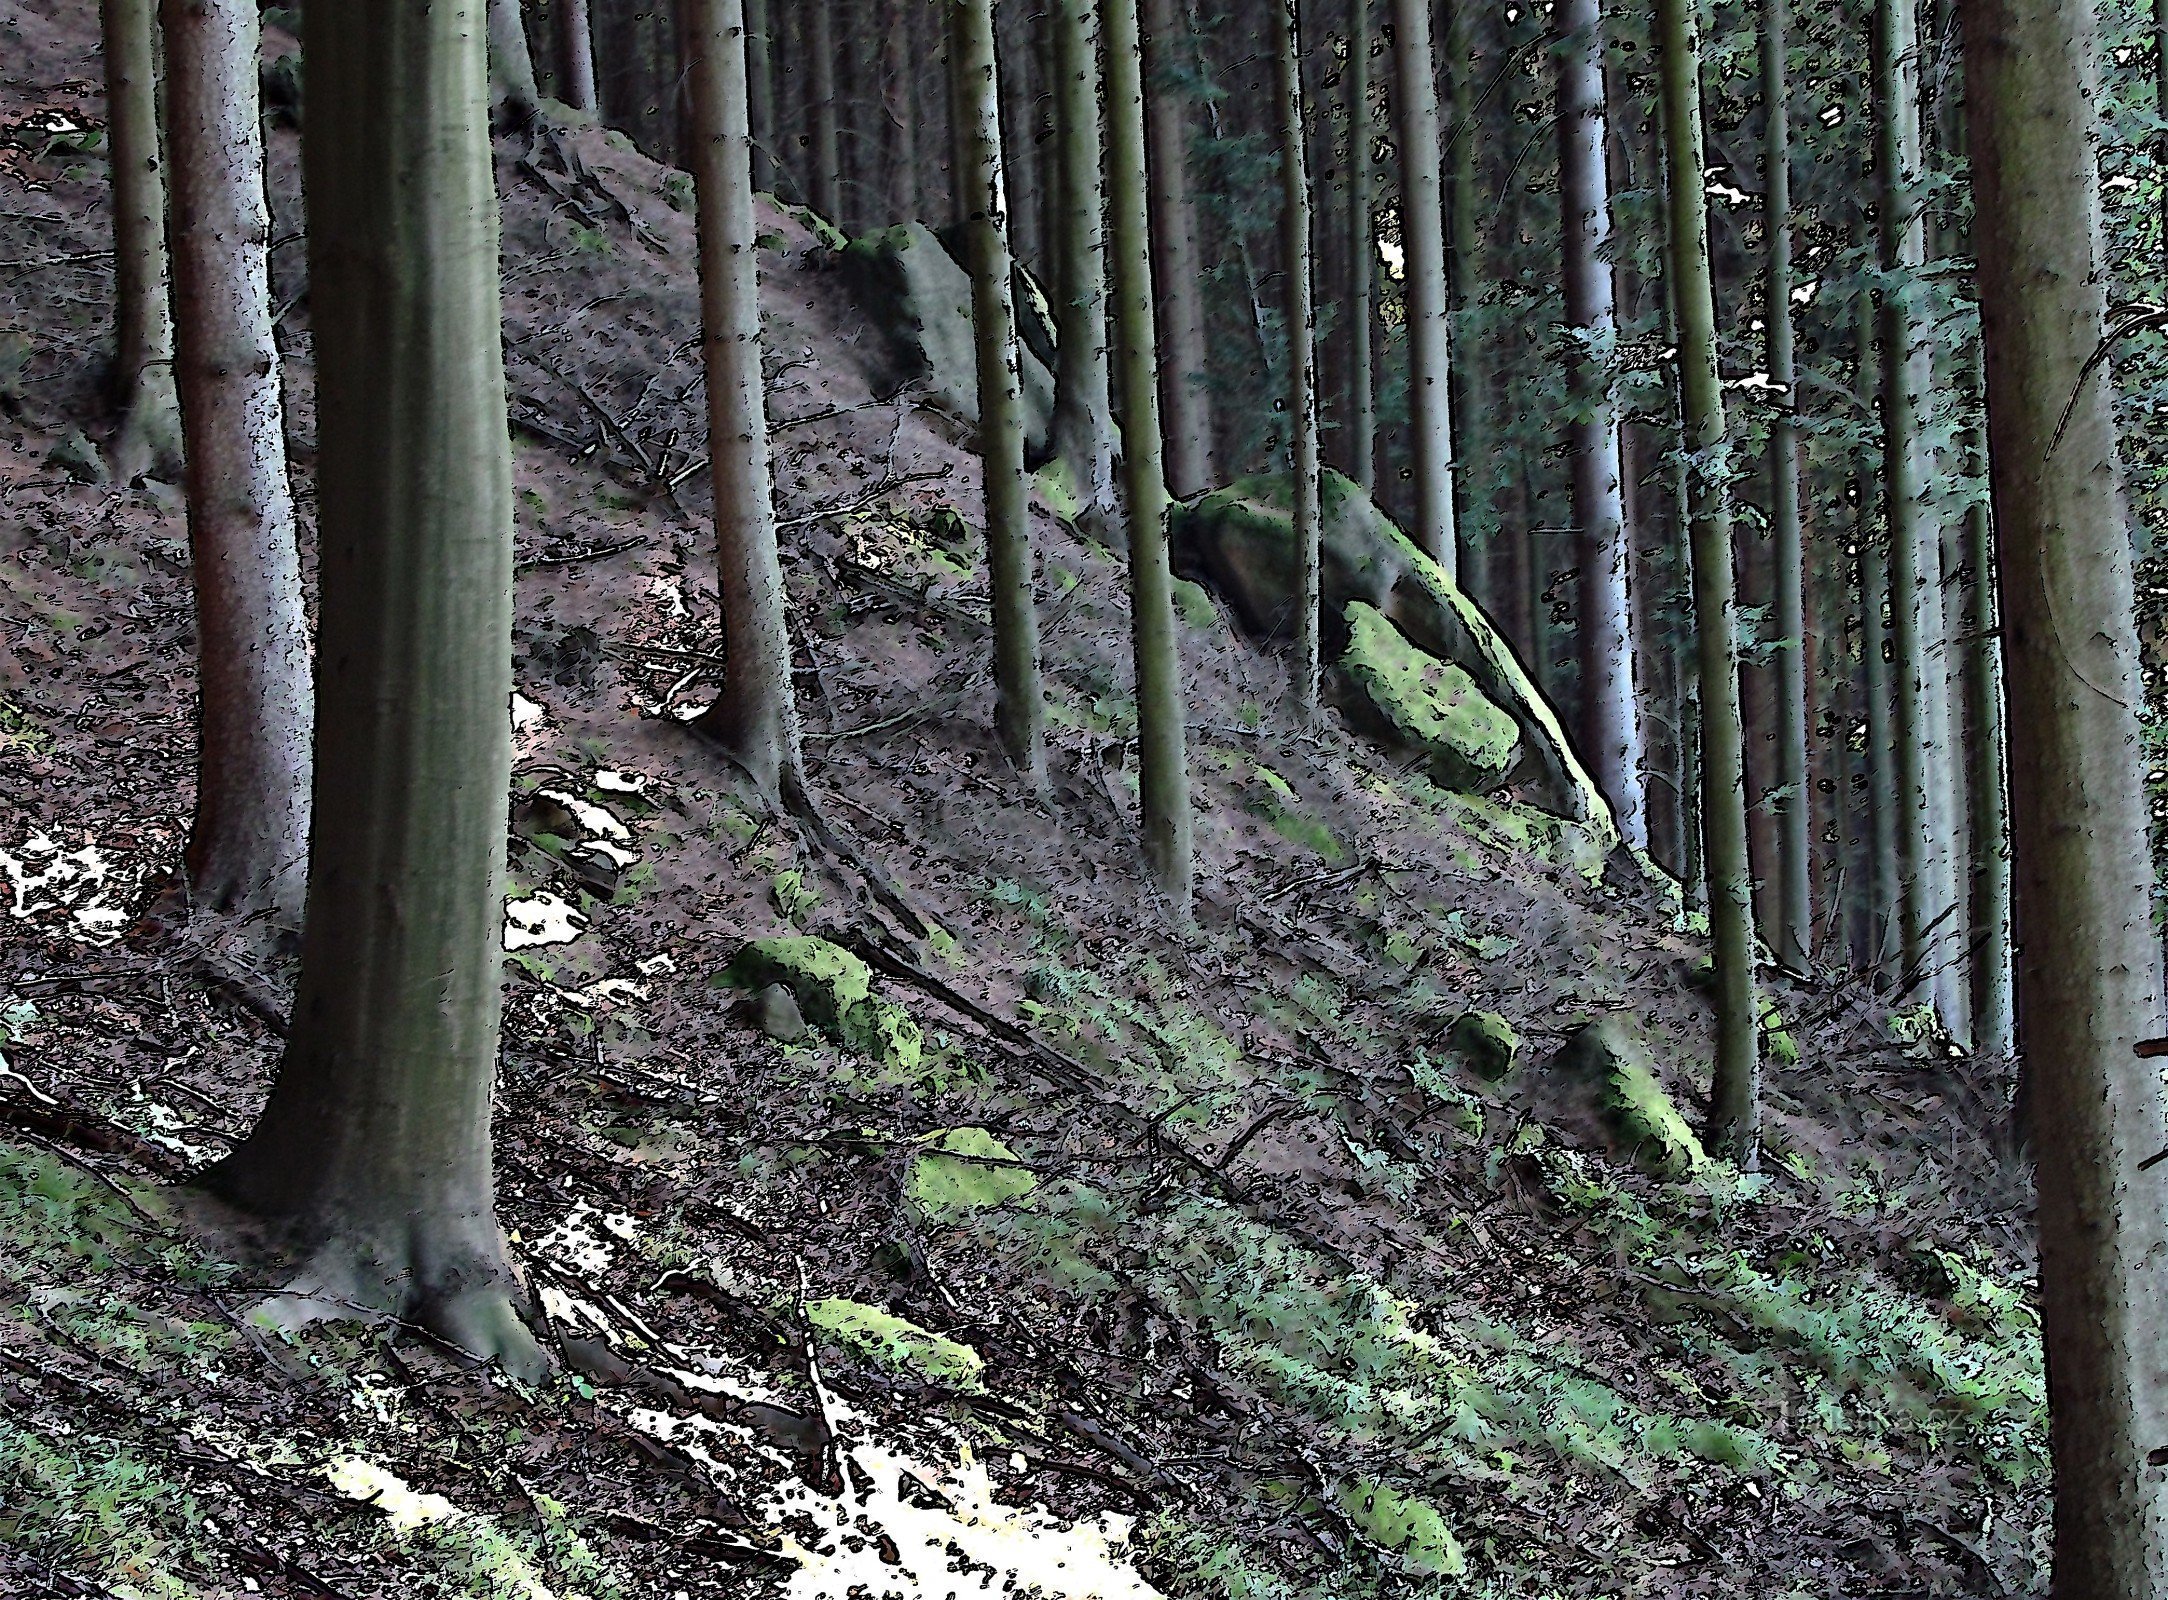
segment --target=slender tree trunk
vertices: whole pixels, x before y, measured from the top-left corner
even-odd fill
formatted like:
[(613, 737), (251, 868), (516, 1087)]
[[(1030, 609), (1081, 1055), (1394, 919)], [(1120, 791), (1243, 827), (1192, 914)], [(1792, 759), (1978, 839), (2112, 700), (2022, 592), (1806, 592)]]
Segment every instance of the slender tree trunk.
[(1314, 309), (1310, 242), (1311, 222), (1298, 0), (1274, 0), (1280, 13), (1275, 30), (1274, 77), (1282, 195), (1281, 244), (1288, 348), (1286, 401), (1288, 414), (1293, 530), (1298, 556), (1297, 592), (1290, 667), (1292, 691), (1298, 713), (1306, 719), (1317, 711), (1320, 667), (1320, 475)]
[(719, 588), (728, 651), (722, 692), (697, 722), (699, 732), (721, 745), (765, 802), (775, 806), (803, 781), (785, 587), (779, 560), (761, 369), (761, 338), (747, 78), (747, 35), (742, 0), (692, 0), (687, 7), (688, 68), (695, 136), (691, 157), (699, 242), (703, 346)]
[(564, 101), (574, 109), (592, 115), (598, 110), (592, 33), (588, 0), (554, 0), (557, 28), (559, 77)]
[(1555, 11), (1564, 316), (1576, 345), (1572, 365), (1573, 407), (1567, 430), (1578, 577), (1577, 634), (1580, 676), (1580, 742), (1592, 776), (1613, 806), (1622, 835), (1636, 847), (1646, 847), (1642, 728), (1633, 674), (1634, 645), (1628, 583), (1629, 541), (1624, 512), (1620, 427), (1612, 372), (1617, 330), (1613, 268), (1606, 256), (1611, 232), (1605, 150), (1606, 121), (1602, 25), (1598, 0), (1560, 0)]
[[(2011, 888), (2002, 650), (1994, 580), (1994, 536), (1989, 505), (1983, 501), (1969, 507), (1965, 516), (1966, 568), (1963, 665), (1968, 737), (1964, 754), (1972, 826), (1971, 899), (1974, 1045), (1980, 1051), (2007, 1056), (2015, 1049)], [(1986, 476), (1986, 441), (1978, 425), (1968, 426), (1963, 442), (1971, 474)], [(1967, 375), (1977, 394), (1981, 374), (1974, 364)]]
[(486, 18), (492, 85), (492, 108), (514, 123), (524, 124), (536, 116), (540, 98), (532, 59), (524, 25), (522, 0), (487, 0)]
[(304, 28), (311, 108), (304, 144), (318, 392), (321, 607), (314, 816), (301, 972), (283, 1064), (258, 1127), (206, 1180), (309, 1252), (294, 1293), (381, 1308), (534, 1377), (544, 1362), (511, 1306), (512, 1281), (493, 1207), (490, 1114), (500, 1021), (512, 566), (511, 472), (499, 338), (497, 205), (487, 127), (489, 81), (480, 0), (359, 0), (308, 8)]
[(1348, 121), (1348, 295), (1350, 415), (1349, 476), (1368, 494), (1376, 489), (1376, 261), (1371, 68), (1370, 0), (1349, 0), (1348, 64), (1345, 90)]
[(187, 454), (187, 494), (198, 636), (199, 744), (195, 810), (187, 851), (189, 901), (196, 910), (241, 915), (269, 909), (288, 930), (301, 926), (308, 829), (310, 667), (284, 437), (280, 363), (271, 321), (267, 214), (258, 110), (258, 20), (255, 0), (162, 0), (172, 178), (171, 238), (178, 345), (176, 367)]
[(837, 0), (803, 0), (807, 113), (811, 144), (805, 176), (809, 207), (819, 216), (834, 223), (841, 207), (841, 167), (836, 74), (837, 49), (833, 12)]
[[(769, 12), (769, 0), (744, 0), (748, 121), (751, 143), (751, 172), (754, 191), (772, 193), (778, 183), (773, 152), (778, 138), (773, 71), (775, 55)], [(697, 160), (697, 151), (690, 158)]]
[(1111, 410), (1098, 56), (1098, 0), (1052, 0), (1059, 187), (1056, 399), (1051, 440), (1057, 458), (1067, 466), (1078, 517), (1091, 526), (1103, 526), (1115, 510), (1114, 466), (1115, 442)]
[[(1480, 129), (1476, 104), (1473, 5), (1456, 4), (1445, 7), (1445, 79), (1453, 116), (1446, 141), (1444, 173), (1448, 256), (1447, 292), (1451, 327), (1450, 358), (1454, 366), (1448, 381), (1455, 458), (1479, 465), (1488, 460), (1490, 432), (1483, 401), (1492, 357), (1473, 331), (1471, 313), (1480, 299), (1482, 266), (1477, 161)], [(1471, 536), (1495, 538), (1497, 518), (1478, 514), (1470, 507)], [(1484, 569), (1476, 562), (1473, 577)]]
[(1002, 202), (1002, 144), (991, 0), (945, 0), (950, 8), (950, 70), (959, 124), (958, 150), (972, 295), (979, 403), (979, 450), (983, 471), (998, 694), (997, 731), (1004, 752), (1034, 790), (1045, 787), (1044, 708), (1039, 664), (1022, 404), (1010, 258)]
[(1996, 224), (1975, 230), (1986, 361), (1989, 438), (2012, 723), (2010, 805), (2019, 950), (2018, 996), (2039, 1204), (2041, 1293), (2055, 1487), (2054, 1594), (2060, 1600), (2136, 1600), (2168, 1591), (2168, 1482), (2157, 1461), (2168, 1432), (2168, 1377), (2159, 1342), (2167, 1321), (2168, 1171), (2157, 1162), (2164, 1117), (2161, 1077), (2144, 1044), (2164, 1032), (2139, 717), (2144, 698), (2133, 616), (2133, 574), (2108, 371), (2093, 356), (2105, 342), (2107, 269), (2097, 166), (2098, 40), (2087, 0), (1964, 0), (1961, 11), (1975, 214)]
[(1167, 487), (1162, 467), (1145, 148), (1145, 101), (1136, 0), (1104, 0), (1110, 267), (1114, 363), (1123, 422), (1121, 477), (1128, 531), (1133, 651), (1139, 724), (1140, 801), (1143, 852), (1149, 873), (1167, 898), (1177, 927), (1191, 923), (1193, 868), (1184, 714), (1166, 529)]
[(1188, 43), (1179, 0), (1146, 0), (1150, 82), (1145, 107), (1150, 145), (1149, 194), (1152, 263), (1157, 275), (1157, 317), (1162, 327), (1157, 386), (1165, 418), (1164, 446), (1167, 488), (1179, 499), (1204, 492), (1214, 481), (1212, 427), (1206, 367), (1205, 322), (1196, 220), (1189, 187), (1189, 134), (1186, 91), (1174, 81)]
[(1778, 764), (1777, 781), (1784, 798), (1776, 809), (1777, 896), (1773, 924), (1778, 958), (1795, 970), (1806, 970), (1812, 959), (1811, 858), (1811, 798), (1806, 687), (1806, 637), (1797, 381), (1792, 312), (1792, 240), (1787, 71), (1787, 0), (1760, 0), (1760, 69), (1765, 118), (1764, 223), (1767, 251), (1764, 298), (1768, 374), (1775, 406), (1769, 425), (1770, 527), (1772, 546)]
[(108, 388), (120, 420), (109, 454), (115, 477), (126, 484), (150, 469), (168, 470), (180, 460), (179, 419), (172, 366), (173, 332), (168, 290), (164, 183), (156, 95), (154, 33), (156, 0), (101, 0), (112, 196), (115, 285), (115, 347)]
[(1409, 430), (1414, 501), (1413, 530), (1417, 543), (1451, 574), (1457, 574), (1450, 366), (1450, 311), (1447, 296), (1440, 137), (1429, 0), (1392, 0), (1395, 65), (1394, 90), (1401, 180), (1401, 226), (1409, 358)]
[(1689, 487), (1693, 603), (1700, 710), (1701, 825), (1709, 920), (1716, 971), (1716, 1054), (1707, 1135), (1710, 1148), (1751, 1170), (1758, 1162), (1760, 1110), (1758, 1041), (1736, 634), (1736, 600), (1725, 453), (1726, 440), (1709, 251), (1699, 80), (1699, 38), (1692, 0), (1658, 0), (1657, 25), (1664, 113), (1670, 259), (1674, 266), (1683, 444), (1692, 465)]
[(1899, 809), (1902, 957), (1908, 980), (1953, 1031), (1963, 1032), (1962, 951), (1955, 944), (1956, 891), (1945, 766), (1952, 747), (1939, 535), (1928, 513), (1925, 463), (1917, 413), (1932, 376), (1930, 335), (1918, 313), (1915, 279), (1925, 263), (1925, 226), (1919, 186), (1921, 163), (1917, 86), (1917, 41), (1911, 0), (1876, 0), (1873, 29), (1880, 258), (1886, 278), (1880, 304), (1884, 492), (1889, 540), (1895, 715), (1893, 732)]
[(917, 218), (921, 209), (919, 190), (918, 105), (916, 90), (917, 61), (912, 54), (910, 20), (916, 0), (887, 0), (884, 12), (884, 34), (882, 102), (890, 128), (889, 208), (892, 222)]

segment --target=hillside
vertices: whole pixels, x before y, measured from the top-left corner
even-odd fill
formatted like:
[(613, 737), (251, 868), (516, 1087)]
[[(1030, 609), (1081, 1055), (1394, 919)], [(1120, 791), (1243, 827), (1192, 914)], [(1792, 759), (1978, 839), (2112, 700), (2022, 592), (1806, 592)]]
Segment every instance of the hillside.
[[(539, 1393), (469, 1370), (425, 1339), (344, 1324), (280, 1333), (250, 1315), (276, 1278), (175, 1181), (242, 1134), (276, 1065), (280, 975), (175, 944), (142, 919), (185, 835), (191, 756), (189, 571), (177, 493), (79, 481), (108, 294), (94, 19), (55, 0), (0, 1), (0, 858), (11, 888), (0, 932), (0, 1590), (10, 1594), (542, 1595), (1974, 1595), (2027, 1593), (2043, 1555), (2045, 1429), (2023, 1181), (2007, 1133), (2007, 1064), (1959, 1058), (1849, 982), (1772, 982), (1769, 1162), (1755, 1177), (1627, 1140), (1559, 1046), (1593, 1018), (1628, 1021), (1691, 1122), (1709, 1054), (1699, 940), (1662, 885), (1520, 801), (1455, 796), (1334, 718), (1304, 727), (1281, 706), (1282, 670), (1202, 587), (1182, 604), (1201, 881), (1196, 938), (1173, 938), (1134, 863), (1133, 723), (1121, 563), (1043, 510), (1037, 517), (1054, 780), (1048, 804), (1022, 799), (993, 745), (975, 463), (953, 418), (868, 388), (870, 328), (816, 232), (776, 210), (763, 259), (777, 481), (813, 781), (843, 848), (749, 809), (676, 715), (711, 695), (719, 645), (704, 480), (690, 222), (684, 180), (597, 131), (501, 149), (506, 346), (519, 486), (510, 1002), (498, 1128), (501, 1213), (564, 1366)], [(808, 933), (833, 942), (813, 957), (871, 990), (824, 1033), (735, 985), (747, 941)], [(296, 488), (310, 511), (308, 316), (298, 242), (276, 252)], [(1514, 1070), (1493, 1082), (1463, 1020), (1485, 1012), (1519, 1036)], [(294, 133), (274, 134), (275, 236), (298, 236)]]

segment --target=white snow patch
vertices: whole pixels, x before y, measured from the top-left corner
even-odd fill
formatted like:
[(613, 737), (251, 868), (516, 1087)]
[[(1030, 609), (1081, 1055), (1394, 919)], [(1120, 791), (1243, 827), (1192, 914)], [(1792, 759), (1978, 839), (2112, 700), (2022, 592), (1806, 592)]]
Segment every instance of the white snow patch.
[(67, 936), (92, 945), (108, 945), (120, 936), (129, 916), (125, 910), (110, 903), (110, 897), (128, 886), (116, 880), (112, 858), (90, 843), (69, 851), (50, 835), (39, 831), (29, 836), (17, 852), (0, 850), (0, 867), (12, 892), (11, 915), (24, 921), (63, 912)]
[(594, 775), (593, 781), (594, 787), (606, 792), (638, 795), (647, 792), (651, 781), (646, 775), (632, 774), (610, 769), (600, 769)]
[(553, 893), (543, 891), (528, 899), (510, 901), (506, 903), (503, 948), (507, 951), (574, 942), (587, 927), (587, 920), (568, 903)]
[(589, 835), (629, 846), (633, 836), (625, 823), (605, 807), (585, 800), (561, 788), (540, 788), (536, 792), (539, 797), (551, 800), (564, 807)]
[(414, 1492), (400, 1477), (379, 1465), (355, 1456), (334, 1458), (324, 1469), (334, 1491), (348, 1498), (377, 1506), (386, 1513), (394, 1530), (402, 1532), (431, 1523), (450, 1520), (461, 1514), (456, 1506), (442, 1495)]

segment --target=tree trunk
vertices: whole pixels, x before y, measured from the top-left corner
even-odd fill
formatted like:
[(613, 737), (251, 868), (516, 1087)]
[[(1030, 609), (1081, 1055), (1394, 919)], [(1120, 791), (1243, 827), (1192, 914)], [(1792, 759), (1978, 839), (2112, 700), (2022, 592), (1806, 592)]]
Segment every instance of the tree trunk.
[(2168, 1290), (2159, 1265), (2168, 1248), (2168, 1170), (2157, 1163), (2165, 1112), (2158, 1063), (2139, 1058), (2163, 1028), (2139, 711), (2145, 702), (2133, 615), (2133, 576), (2108, 370), (2094, 358), (2106, 339), (2106, 267), (2097, 161), (2098, 45), (2091, 6), (2082, 0), (1965, 0), (1961, 12), (1975, 214), (1996, 224), (1975, 230), (1986, 361), (1989, 442), (2012, 721), (2010, 807), (2019, 949), (2018, 998), (2039, 1206), (2041, 1291), (2055, 1493), (2053, 1594), (2063, 1600), (2154, 1596), (2168, 1590), (2168, 1484), (2156, 1462), (2168, 1432), (2168, 1371), (2160, 1360)]
[(1414, 507), (1412, 532), (1418, 544), (1452, 574), (1457, 573), (1450, 367), (1450, 312), (1447, 295), (1440, 136), (1429, 0), (1391, 0), (1396, 72), (1393, 85), (1401, 178), (1401, 228), (1409, 357), (1409, 429)]
[(1792, 312), (1792, 229), (1790, 203), (1786, 0), (1760, 0), (1760, 70), (1765, 117), (1764, 222), (1767, 251), (1764, 298), (1768, 374), (1774, 406), (1769, 435), (1770, 514), (1778, 760), (1777, 784), (1784, 797), (1776, 809), (1777, 897), (1774, 941), (1779, 961), (1799, 972), (1810, 967), (1813, 943), (1810, 872), (1812, 797), (1808, 766), (1803, 526), (1801, 509), (1797, 379)]
[[(745, 40), (748, 127), (751, 144), (750, 168), (752, 185), (756, 193), (773, 191), (777, 183), (774, 153), (778, 136), (773, 79), (774, 48), (769, 13), (769, 0), (743, 0)], [(697, 161), (698, 153), (693, 151), (688, 158)]]
[(559, 77), (564, 101), (574, 109), (592, 115), (598, 111), (592, 34), (588, 0), (554, 0), (557, 27)]
[(258, 116), (258, 20), (255, 0), (163, 0), (161, 21), (166, 47), (177, 378), (187, 456), (186, 483), (198, 637), (199, 745), (195, 805), (186, 858), (190, 903), (198, 911), (241, 916), (267, 909), (288, 930), (301, 926), (308, 830), (310, 666), (284, 436), (280, 362), (272, 328), (263, 151)]
[[(1994, 582), (1994, 535), (1989, 505), (1983, 501), (1968, 508), (1965, 519), (1966, 571), (1963, 666), (1968, 738), (1964, 755), (1972, 825), (1971, 898), (1974, 1045), (1982, 1052), (2008, 1056), (2015, 1048), (2010, 850), (2008, 837), (2007, 730), (2003, 699), (2003, 647)], [(1984, 477), (1988, 469), (1985, 438), (1977, 424), (1967, 428), (1963, 442), (1971, 473)], [(1967, 372), (1976, 394), (1981, 375), (1976, 364)]]
[(282, 1227), (308, 1258), (293, 1286), (303, 1311), (336, 1311), (335, 1301), (384, 1309), (533, 1378), (544, 1361), (518, 1316), (493, 1205), (490, 1110), (500, 1028), (505, 816), (510, 770), (511, 475), (499, 333), (497, 208), (487, 127), (489, 78), (479, 0), (359, 0), (309, 7), (304, 26), (312, 131), (304, 140), (318, 400), (321, 585), (314, 817), (300, 980), (283, 1064), (258, 1127), (206, 1180), (244, 1208)]
[(1288, 347), (1286, 403), (1288, 414), (1293, 533), (1297, 549), (1297, 587), (1290, 669), (1292, 692), (1298, 714), (1306, 720), (1317, 712), (1320, 668), (1320, 475), (1314, 309), (1310, 242), (1311, 220), (1298, 0), (1274, 0), (1280, 14), (1275, 28), (1274, 79), (1282, 195), (1281, 244), (1285, 298), (1283, 309)]
[(1348, 121), (1348, 314), (1350, 412), (1349, 476), (1368, 493), (1376, 492), (1376, 415), (1375, 331), (1377, 322), (1373, 152), (1370, 0), (1349, 0), (1348, 66), (1345, 91)]
[(1150, 55), (1150, 85), (1145, 106), (1150, 144), (1149, 195), (1151, 262), (1157, 273), (1157, 316), (1162, 328), (1157, 384), (1164, 413), (1166, 487), (1178, 498), (1192, 498), (1214, 482), (1212, 428), (1206, 370), (1205, 325), (1196, 220), (1189, 187), (1189, 134), (1186, 89), (1176, 82), (1186, 33), (1178, 0), (1145, 0), (1149, 22), (1145, 43)]
[(1726, 434), (1709, 253), (1699, 78), (1700, 50), (1692, 0), (1659, 0), (1656, 18), (1661, 69), (1670, 259), (1674, 267), (1683, 448), (1691, 464), (1688, 492), (1699, 711), (1700, 804), (1704, 870), (1716, 979), (1716, 1053), (1707, 1134), (1709, 1148), (1751, 1170), (1758, 1164), (1760, 1114), (1758, 1036), (1753, 967), (1754, 943), (1745, 807), (1736, 628), (1736, 599), (1725, 454)]
[(1012, 266), (1002, 209), (1002, 153), (992, 0), (945, 0), (950, 7), (949, 67), (958, 119), (958, 152), (973, 311), (979, 408), (979, 450), (983, 474), (998, 697), (997, 731), (1003, 750), (1034, 791), (1045, 787), (1044, 702), (1039, 665), (1020, 374), (1012, 286)]
[(837, 50), (833, 14), (834, 0), (803, 0), (807, 116), (810, 144), (805, 177), (809, 208), (833, 224), (839, 215), (841, 169), (836, 70)]
[(491, 79), (491, 104), (500, 119), (522, 126), (536, 115), (540, 96), (524, 25), (522, 0), (487, 0), (486, 16)]
[[(1480, 340), (1467, 335), (1470, 311), (1479, 301), (1482, 263), (1478, 216), (1477, 154), (1480, 130), (1474, 85), (1473, 5), (1457, 4), (1446, 7), (1445, 77), (1452, 114), (1445, 155), (1448, 303), (1452, 332), (1449, 359), (1458, 365), (1448, 378), (1454, 456), (1479, 465), (1488, 458), (1489, 428), (1482, 401), (1491, 359)], [(1495, 537), (1496, 517), (1471, 514), (1473, 535)], [(1479, 562), (1471, 578), (1483, 571)]]
[(1054, 64), (1059, 175), (1056, 399), (1051, 441), (1056, 456), (1068, 472), (1075, 517), (1085, 526), (1103, 529), (1115, 511), (1114, 466), (1115, 444), (1110, 395), (1098, 52), (1097, 0), (1053, 0)]
[(1919, 182), (1921, 163), (1917, 86), (1917, 41), (1911, 0), (1877, 0), (1874, 17), (1875, 121), (1879, 250), (1885, 280), (1880, 305), (1884, 494), (1888, 529), (1895, 716), (1893, 729), (1899, 822), (1900, 921), (1905, 978), (1919, 997), (1932, 1000), (1945, 1026), (1962, 1033), (1966, 1008), (1960, 999), (1964, 955), (1955, 938), (1956, 891), (1945, 766), (1952, 749), (1939, 534), (1928, 516), (1926, 475), (1918, 412), (1932, 376), (1930, 334), (1917, 313), (1915, 279), (1925, 263), (1925, 229)]
[(697, 722), (697, 730), (720, 745), (770, 807), (803, 782), (785, 588), (779, 560), (761, 369), (761, 338), (747, 78), (747, 35), (742, 0), (693, 0), (687, 8), (688, 75), (696, 138), (691, 153), (699, 244), (703, 345), (718, 572), (727, 654), (722, 692)]
[(1191, 920), (1193, 866), (1184, 716), (1166, 527), (1167, 489), (1161, 458), (1145, 147), (1145, 102), (1136, 0), (1107, 0), (1104, 8), (1110, 265), (1114, 362), (1123, 422), (1121, 477), (1128, 532), (1133, 651), (1139, 726), (1139, 782), (1143, 854), (1152, 879), (1167, 898), (1175, 925), (1186, 928)]
[(1580, 673), (1579, 734), (1591, 775), (1612, 805), (1622, 834), (1635, 847), (1646, 847), (1642, 728), (1633, 672), (1634, 645), (1628, 583), (1629, 541), (1624, 512), (1620, 427), (1612, 370), (1617, 331), (1613, 269), (1607, 255), (1611, 231), (1605, 152), (1606, 117), (1602, 26), (1598, 0), (1561, 0), (1555, 9), (1563, 296), (1566, 321), (1574, 344), (1571, 373), (1573, 401), (1567, 436), (1578, 580), (1576, 631)]
[(918, 62), (911, 49), (910, 18), (916, 7), (912, 0), (888, 0), (884, 15), (883, 84), (882, 102), (891, 130), (889, 142), (891, 165), (888, 199), (891, 221), (912, 220), (920, 214), (917, 72)]
[(164, 186), (155, 77), (154, 21), (156, 0), (102, 0), (100, 9), (105, 70), (114, 239), (115, 347), (108, 388), (120, 420), (110, 451), (114, 477), (126, 484), (152, 468), (167, 472), (180, 461), (179, 419), (172, 366), (173, 332), (168, 290)]

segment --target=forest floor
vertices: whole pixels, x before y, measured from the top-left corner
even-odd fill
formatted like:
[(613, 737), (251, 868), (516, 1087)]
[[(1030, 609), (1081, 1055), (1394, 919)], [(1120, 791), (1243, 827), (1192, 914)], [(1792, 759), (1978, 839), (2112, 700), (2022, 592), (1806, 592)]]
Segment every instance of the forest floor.
[[(1692, 980), (1703, 945), (1656, 884), (1576, 860), (1567, 830), (1521, 805), (1447, 795), (1332, 720), (1307, 728), (1282, 706), (1280, 661), (1246, 644), (1202, 590), (1183, 605), (1201, 881), (1196, 938), (1175, 939), (1137, 870), (1125, 590), (1118, 561), (1039, 510), (1053, 794), (1023, 798), (993, 747), (975, 466), (953, 422), (868, 392), (856, 347), (867, 334), (808, 229), (775, 212), (763, 264), (780, 505), (814, 788), (932, 932), (918, 938), (850, 866), (747, 807), (678, 719), (713, 692), (718, 630), (703, 479), (691, 228), (684, 181), (597, 132), (500, 154), (519, 551), (511, 985), (498, 1121), (502, 1216), (550, 1337), (589, 1359), (530, 1392), (397, 1329), (268, 1330), (250, 1310), (277, 1283), (263, 1263), (228, 1260), (175, 1185), (246, 1131), (278, 1058), (276, 973), (243, 985), (138, 922), (175, 863), (188, 817), (192, 640), (185, 529), (174, 489), (76, 482), (70, 436), (101, 431), (96, 377), (110, 294), (94, 12), (52, 0), (0, 4), (0, 983), (0, 1593), (94, 1595), (1227, 1595), (1999, 1595), (2032, 1592), (2042, 1571), (2045, 1438), (2026, 1185), (2008, 1138), (2009, 1064), (1960, 1057), (1845, 977), (1773, 984), (1796, 1063), (1771, 1062), (1766, 1171), (1656, 1180), (1606, 1149), (1592, 1111), (1548, 1061), (1565, 1030), (1598, 1014), (1628, 1013), (1691, 1118), (1708, 1070), (1710, 1015)], [(767, 1038), (723, 975), (746, 939), (806, 929), (861, 951), (924, 1037), (919, 1052)], [(273, 132), (276, 263), (296, 486), (309, 523), (313, 423), (292, 130)], [(1516, 1025), (1526, 1065), (1496, 1085), (1464, 1071), (1444, 1037), (1478, 1006)]]

